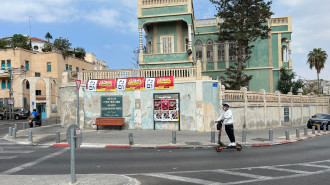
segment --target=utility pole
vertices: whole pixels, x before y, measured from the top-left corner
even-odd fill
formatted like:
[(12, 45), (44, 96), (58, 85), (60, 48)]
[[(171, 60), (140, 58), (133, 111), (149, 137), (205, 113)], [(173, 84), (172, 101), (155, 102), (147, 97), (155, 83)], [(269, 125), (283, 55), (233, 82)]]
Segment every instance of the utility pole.
[(13, 87), (12, 80), (13, 82), (12, 78), (13, 80), (12, 72), (12, 68), (8, 68), (8, 71), (10, 75), (9, 84), (10, 84), (9, 93), (9, 100), (11, 104), (10, 105), (8, 101), (9, 106), (9, 110), (10, 116), (9, 115), (10, 120), (12, 118), (13, 104), (13, 89), (12, 89)]

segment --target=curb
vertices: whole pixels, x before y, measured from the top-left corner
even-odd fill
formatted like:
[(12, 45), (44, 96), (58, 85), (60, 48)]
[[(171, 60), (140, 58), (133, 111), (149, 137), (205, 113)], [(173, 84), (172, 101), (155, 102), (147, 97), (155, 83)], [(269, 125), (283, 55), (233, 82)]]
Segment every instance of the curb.
[[(169, 144), (163, 145), (132, 145), (108, 144), (83, 144), (79, 147), (82, 148), (95, 148), (116, 149), (210, 149), (214, 148), (218, 145), (216, 144), (200, 145), (167, 145)], [(241, 143), (242, 146), (246, 148), (259, 147), (267, 147), (281, 145), (288, 144), (313, 138), (318, 136), (329, 135), (330, 133), (330, 132), (323, 132), (319, 133), (316, 133), (312, 135), (305, 136), (301, 138), (296, 138), (295, 140), (291, 140), (278, 142), (271, 143), (251, 144), (243, 144)], [(66, 147), (70, 147), (70, 145), (66, 143), (46, 144), (31, 143), (27, 142), (20, 141), (16, 141), (10, 138), (10, 137), (7, 133), (2, 139), (9, 141), (14, 142), (19, 145), (24, 145), (43, 146), (58, 147), (62, 148)]]

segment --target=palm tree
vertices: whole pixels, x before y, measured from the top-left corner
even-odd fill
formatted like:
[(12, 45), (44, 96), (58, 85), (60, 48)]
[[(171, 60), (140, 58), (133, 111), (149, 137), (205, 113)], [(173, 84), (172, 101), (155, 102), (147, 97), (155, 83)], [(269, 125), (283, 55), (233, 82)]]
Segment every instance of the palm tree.
[(45, 36), (45, 37), (48, 41), (49, 44), (49, 40), (54, 38), (52, 36), (48, 31)]
[(320, 86), (319, 75), (321, 71), (324, 67), (328, 56), (327, 53), (320, 48), (314, 48), (313, 51), (309, 51), (307, 63), (308, 64), (310, 69), (315, 68), (317, 70), (318, 88), (318, 95), (320, 91)]

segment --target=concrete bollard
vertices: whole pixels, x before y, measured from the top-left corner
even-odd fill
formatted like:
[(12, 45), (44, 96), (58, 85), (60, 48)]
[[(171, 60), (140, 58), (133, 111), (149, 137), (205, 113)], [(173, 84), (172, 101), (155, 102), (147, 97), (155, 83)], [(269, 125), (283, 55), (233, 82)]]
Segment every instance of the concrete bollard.
[(14, 127), (12, 130), (12, 138), (15, 139), (16, 139), (16, 129)]
[(58, 130), (56, 133), (56, 143), (60, 143), (60, 132)]
[(29, 143), (33, 143), (32, 131), (30, 129), (28, 132), (28, 139)]
[(273, 141), (273, 130), (271, 128), (269, 131), (269, 141)]
[(12, 127), (9, 127), (9, 135), (12, 136)]
[(129, 145), (134, 145), (133, 138), (133, 134), (131, 133), (129, 133)]
[(287, 130), (285, 131), (286, 139), (286, 140), (290, 140), (289, 133), (289, 131)]
[(18, 130), (17, 127), (17, 123), (15, 123), (14, 127), (16, 131)]
[(307, 136), (308, 135), (308, 131), (306, 127), (304, 127), (304, 135)]
[(320, 125), (317, 125), (317, 128), (319, 134), (320, 132)]
[(300, 138), (300, 132), (299, 128), (296, 128), (296, 138)]
[(247, 135), (247, 131), (245, 130), (243, 130), (242, 133), (242, 142), (246, 142)]
[(315, 134), (315, 126), (312, 126), (312, 134)]
[(172, 131), (172, 144), (176, 144), (176, 131)]
[(211, 131), (211, 143), (215, 143), (215, 131)]

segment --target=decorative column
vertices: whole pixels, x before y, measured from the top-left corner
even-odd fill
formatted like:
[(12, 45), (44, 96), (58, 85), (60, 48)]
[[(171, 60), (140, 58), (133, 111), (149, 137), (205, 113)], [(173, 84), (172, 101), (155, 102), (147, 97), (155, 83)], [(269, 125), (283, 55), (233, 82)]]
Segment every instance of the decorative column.
[(143, 63), (143, 47), (142, 32), (142, 28), (139, 28), (139, 63)]
[(202, 59), (203, 67), (203, 71), (207, 71), (207, 59), (206, 46), (204, 43), (202, 46)]
[(188, 24), (188, 49), (192, 50), (192, 25), (190, 24)]
[(229, 43), (227, 42), (225, 42), (225, 57), (226, 69), (230, 68), (229, 67)]
[(218, 70), (218, 44), (216, 43), (214, 43), (213, 48), (213, 58), (214, 66), (214, 70)]

